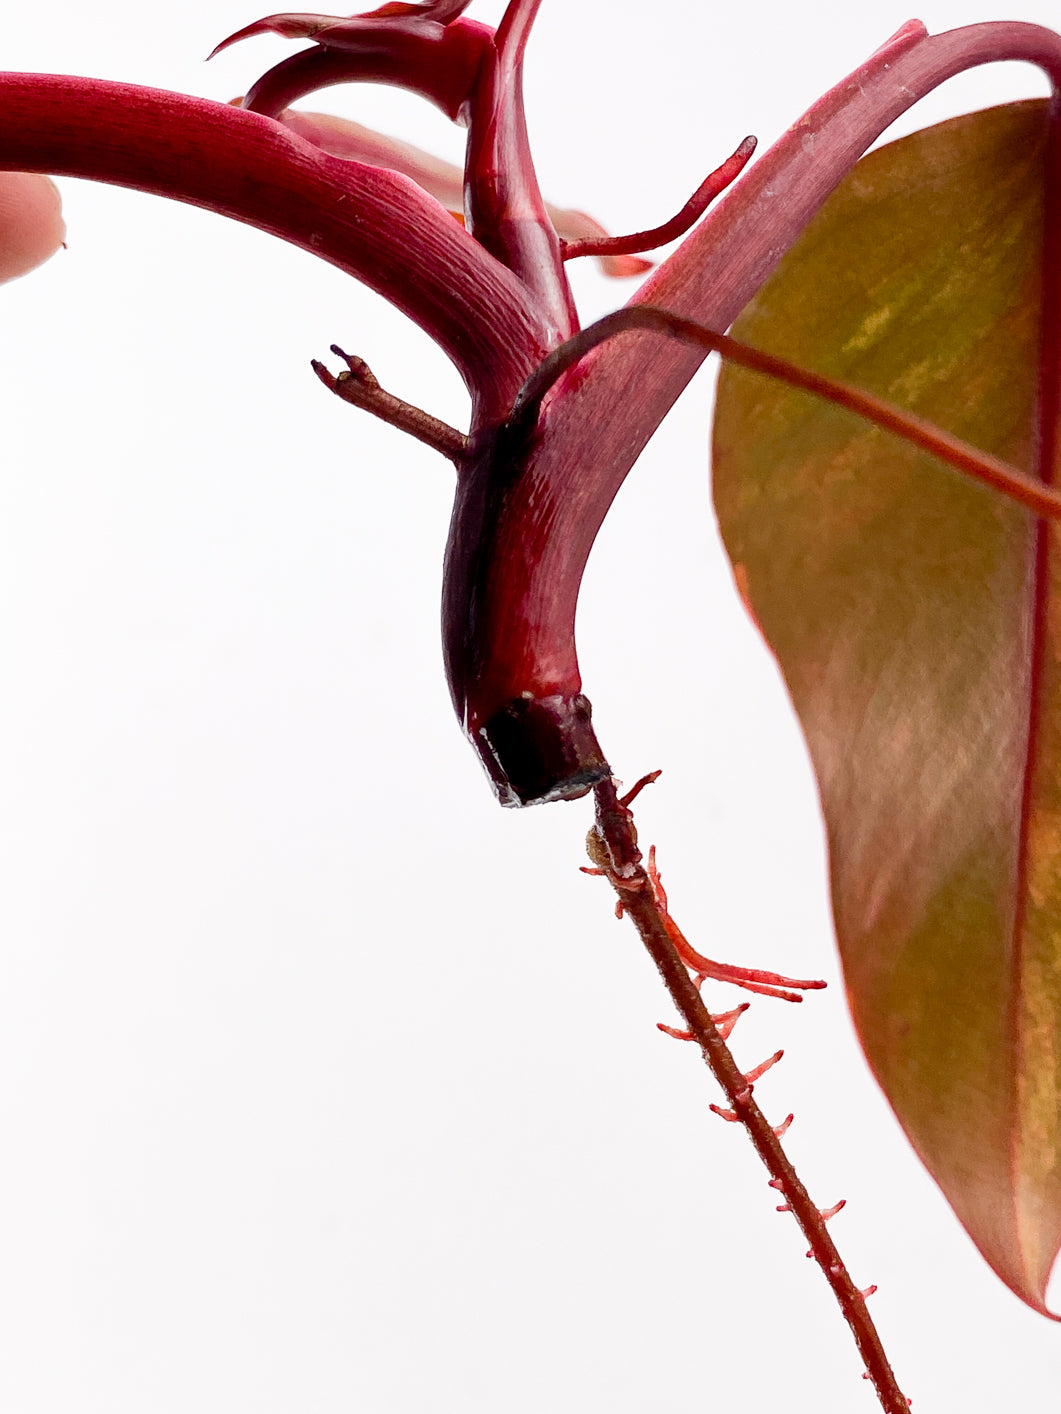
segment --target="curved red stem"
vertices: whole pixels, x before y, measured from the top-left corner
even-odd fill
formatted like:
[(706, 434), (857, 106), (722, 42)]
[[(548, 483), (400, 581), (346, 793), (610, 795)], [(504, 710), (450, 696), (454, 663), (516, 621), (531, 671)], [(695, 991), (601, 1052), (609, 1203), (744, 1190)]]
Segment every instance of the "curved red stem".
[(485, 25), (461, 19), (444, 26), (422, 25), (417, 30), (388, 33), (370, 43), (367, 35), (360, 48), (323, 45), (293, 54), (269, 70), (248, 90), (243, 107), (273, 117), (309, 93), (346, 82), (369, 82), (400, 86), (434, 103), (454, 122), (468, 98), (484, 57), (493, 47), (492, 33)]
[[(592, 353), (548, 394), (531, 443), (503, 445), (482, 455), (465, 478), (452, 528), (444, 600), (448, 669), (456, 708), (484, 760), (483, 730), (510, 702), (572, 701), (582, 691), (574, 637), (575, 610), (581, 578), (597, 531), (633, 462), (704, 356), (675, 346), (646, 357), (631, 336)], [(1019, 58), (1041, 66), (1058, 89), (1061, 78), (1061, 37), (1040, 27), (1006, 22), (974, 26), (929, 38), (921, 28), (908, 27), (811, 108), (698, 226), (677, 252), (646, 281), (634, 303), (654, 304), (721, 330), (730, 324), (856, 160), (892, 121), (947, 78), (979, 64)]]
[(465, 205), (469, 231), (525, 282), (549, 313), (557, 344), (578, 329), (578, 317), (564, 268), (560, 242), (547, 213), (531, 157), (524, 112), (522, 80), (524, 51), (541, 0), (511, 0), (496, 34), (493, 58), (484, 62), (467, 105), (469, 131), (465, 175)]
[(620, 237), (587, 238), (562, 241), (562, 253), (564, 260), (588, 256), (613, 256), (646, 252), (655, 249), (686, 234), (701, 217), (713, 200), (734, 181), (751, 157), (757, 144), (755, 136), (747, 136), (728, 159), (707, 177), (683, 208), (671, 219), (659, 226)]
[(451, 357), (472, 390), (475, 418), (493, 424), (504, 416), (520, 384), (555, 341), (528, 289), (466, 233), (440, 205), (405, 178), (384, 169), (329, 156), (270, 119), (229, 105), (121, 83), (56, 76), (0, 74), (0, 168), (85, 177), (167, 196), (216, 211), (280, 237), (339, 267), (377, 290), (424, 328)]

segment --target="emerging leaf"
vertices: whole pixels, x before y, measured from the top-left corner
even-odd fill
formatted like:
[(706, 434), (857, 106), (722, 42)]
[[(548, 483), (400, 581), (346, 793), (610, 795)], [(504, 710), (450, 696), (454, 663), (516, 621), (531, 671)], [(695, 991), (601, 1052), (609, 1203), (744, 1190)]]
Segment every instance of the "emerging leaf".
[[(756, 375), (726, 367), (720, 379), (714, 436), (714, 492), (719, 521), (741, 591), (780, 663), (812, 753), (827, 826), (834, 915), (854, 1016), (867, 1056), (910, 1139), (986, 1258), (1011, 1289), (1039, 1311), (1061, 1239), (1061, 561), (1056, 532), (913, 447), (833, 406)], [(736, 324), (736, 337), (890, 399), (1025, 470), (1034, 471), (1042, 277), (1045, 104), (1028, 102), (963, 117), (884, 148), (862, 160)]]
[[(327, 114), (288, 109), (279, 114), (279, 121), (322, 150), (344, 159), (355, 160), (401, 172), (410, 177), (462, 221), (464, 173), (462, 169), (399, 139), (391, 138), (347, 119)], [(565, 239), (608, 239), (608, 231), (594, 219), (581, 211), (561, 208), (547, 202), (546, 210), (558, 235)], [(651, 262), (634, 256), (621, 254), (600, 256), (600, 267), (603, 273), (614, 278), (637, 276), (651, 268)]]

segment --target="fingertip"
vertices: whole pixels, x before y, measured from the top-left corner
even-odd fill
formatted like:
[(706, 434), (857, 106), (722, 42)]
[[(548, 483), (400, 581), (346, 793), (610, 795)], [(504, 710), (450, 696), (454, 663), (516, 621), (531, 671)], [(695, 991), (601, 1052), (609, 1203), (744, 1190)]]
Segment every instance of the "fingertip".
[(51, 179), (42, 175), (12, 172), (0, 172), (0, 281), (15, 279), (29, 272), (52, 256), (64, 242), (66, 231), (59, 190)]

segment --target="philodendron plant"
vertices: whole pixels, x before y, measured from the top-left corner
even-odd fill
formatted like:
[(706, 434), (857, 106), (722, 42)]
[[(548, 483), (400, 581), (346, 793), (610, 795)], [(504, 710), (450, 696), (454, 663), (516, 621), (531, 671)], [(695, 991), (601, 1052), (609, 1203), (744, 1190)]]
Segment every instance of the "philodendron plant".
[[(1032, 24), (989, 22), (935, 35), (911, 20), (814, 104), (761, 156), (745, 137), (671, 222), (613, 239), (586, 215), (548, 205), (538, 185), (524, 116), (521, 74), (538, 0), (511, 0), (496, 30), (464, 14), (470, 0), (426, 0), (347, 17), (285, 12), (246, 25), (217, 50), (266, 32), (304, 43), (228, 105), (113, 81), (28, 74), (0, 74), (0, 164), (6, 172), (85, 177), (187, 201), (279, 236), (383, 294), (447, 353), (471, 394), (470, 425), (457, 429), (382, 386), (363, 359), (337, 345), (312, 365), (327, 390), (432, 447), (456, 467), (456, 490), (442, 580), (443, 657), (455, 713), (500, 805), (518, 808), (593, 797), (587, 871), (604, 877), (650, 953), (683, 1019), (669, 1034), (699, 1046), (725, 1095), (711, 1110), (747, 1132), (767, 1169), (777, 1210), (794, 1215), (850, 1326), (883, 1409), (908, 1407), (866, 1306), (825, 1225), (840, 1205), (813, 1201), (783, 1151), (790, 1115), (763, 1115), (754, 1087), (781, 1054), (739, 1068), (726, 1044), (748, 1003), (707, 1009), (700, 990), (719, 981), (791, 1003), (822, 983), (709, 958), (672, 918), (653, 851), (641, 851), (630, 807), (655, 772), (623, 787), (578, 666), (574, 620), (588, 555), (628, 471), (708, 352), (724, 356), (713, 434), (714, 502), (739, 593), (777, 658), (808, 741), (826, 820), (834, 917), (852, 1013), (868, 1060), (910, 1140), (984, 1258), (1015, 1295), (1046, 1316), (1046, 1285), (1061, 1243), (1061, 743), (1054, 474), (1061, 403), (1061, 36)], [(464, 172), (350, 122), (295, 106), (324, 90), (365, 80), (406, 88), (466, 131)], [(1003, 59), (1038, 65), (1056, 96), (957, 118), (863, 157), (886, 127), (949, 77)], [(50, 188), (21, 174), (3, 190), (11, 275), (21, 273), (61, 238)], [(615, 276), (644, 274), (647, 253), (684, 235), (622, 309), (582, 328), (568, 278), (568, 261), (594, 256)]]

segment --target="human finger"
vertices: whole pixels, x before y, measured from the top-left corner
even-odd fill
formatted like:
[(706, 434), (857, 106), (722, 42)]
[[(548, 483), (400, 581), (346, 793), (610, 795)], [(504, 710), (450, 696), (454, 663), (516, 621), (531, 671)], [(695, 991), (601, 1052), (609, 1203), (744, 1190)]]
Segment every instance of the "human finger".
[(65, 230), (58, 187), (46, 176), (16, 172), (0, 172), (0, 281), (11, 280), (27, 273), (49, 258), (63, 242)]

